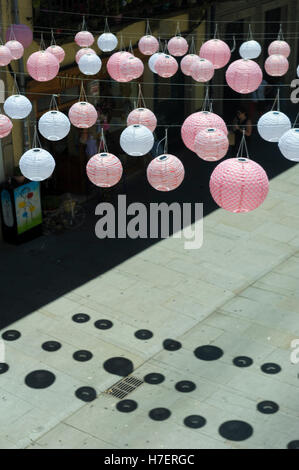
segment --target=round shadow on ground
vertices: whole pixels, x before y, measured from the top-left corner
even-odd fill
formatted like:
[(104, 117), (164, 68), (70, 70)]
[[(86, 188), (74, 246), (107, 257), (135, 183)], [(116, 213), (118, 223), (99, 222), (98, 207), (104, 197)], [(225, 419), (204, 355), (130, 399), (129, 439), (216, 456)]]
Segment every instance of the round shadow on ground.
[(7, 330), (2, 334), (2, 338), (7, 341), (13, 341), (17, 340), (21, 337), (21, 333), (19, 331), (15, 330)]
[(203, 417), (199, 415), (190, 415), (185, 418), (184, 421), (185, 426), (196, 429), (203, 427), (206, 423), (206, 419)]
[(106, 330), (112, 328), (113, 324), (110, 320), (104, 319), (100, 319), (95, 322), (94, 325), (97, 329)]
[(154, 384), (154, 385), (162, 383), (165, 379), (164, 375), (157, 373), (149, 373), (151, 374), (147, 374), (144, 378), (144, 382), (145, 382), (149, 384)]
[(85, 402), (90, 402), (96, 399), (96, 391), (94, 388), (85, 386), (86, 387), (80, 387), (80, 388), (76, 390), (75, 395), (76, 397)]
[(49, 341), (42, 344), (42, 349), (48, 352), (54, 352), (60, 349), (61, 348), (61, 344), (59, 342), (53, 341)]
[(91, 352), (86, 350), (78, 350), (80, 351), (76, 351), (73, 355), (74, 360), (81, 362), (85, 362), (90, 360), (93, 356)]
[(128, 399), (127, 400), (123, 400), (117, 403), (116, 407), (118, 411), (127, 413), (136, 410), (138, 405), (136, 401)]
[(204, 345), (195, 349), (194, 352), (195, 356), (199, 359), (207, 361), (211, 361), (219, 359), (223, 354), (223, 350), (218, 347), (211, 345)]
[(104, 362), (103, 366), (106, 371), (112, 374), (120, 376), (126, 376), (132, 373), (134, 368), (132, 361), (126, 358), (122, 357), (113, 357), (115, 358), (111, 358)]
[(141, 329), (135, 332), (135, 336), (136, 338), (141, 340), (145, 340), (149, 339), (153, 337), (153, 333), (149, 330), (143, 329)]
[(72, 320), (77, 323), (84, 323), (89, 321), (90, 320), (90, 316), (84, 313), (79, 313), (74, 315), (73, 314)]
[(299, 449), (299, 440), (296, 440), (289, 442), (287, 446), (288, 449)]
[(276, 374), (280, 372), (281, 371), (281, 367), (278, 364), (274, 363), (266, 363), (262, 365), (261, 368), (262, 371), (267, 374)]
[(169, 418), (171, 414), (170, 410), (169, 410), (165, 408), (154, 408), (156, 409), (152, 409), (149, 413), (149, 417), (153, 420), (157, 421), (161, 421), (165, 420)]
[(50, 386), (54, 383), (56, 378), (54, 374), (52, 372), (45, 370), (37, 370), (28, 374), (25, 378), (25, 382), (28, 387), (36, 389), (42, 389), (46, 388)]
[(172, 339), (165, 339), (163, 343), (163, 348), (166, 350), (171, 351), (175, 351), (181, 349), (182, 345), (180, 342)]
[(185, 381), (181, 381), (177, 382), (175, 386), (176, 390), (180, 392), (187, 393), (194, 391), (196, 389), (196, 385), (193, 382), (184, 380)]
[(9, 369), (9, 365), (6, 363), (0, 363), (0, 374), (2, 374), (6, 373)]
[(258, 403), (257, 407), (258, 411), (259, 411), (264, 414), (272, 414), (276, 413), (279, 409), (279, 405), (272, 401), (263, 401), (259, 403)]
[(253, 360), (249, 357), (245, 356), (238, 356), (233, 359), (233, 364), (238, 367), (242, 368), (251, 366), (253, 364)]
[(233, 441), (242, 441), (248, 439), (253, 433), (253, 429), (251, 425), (243, 421), (233, 420), (232, 421), (228, 421), (222, 424), (219, 428), (219, 434), (224, 438)]

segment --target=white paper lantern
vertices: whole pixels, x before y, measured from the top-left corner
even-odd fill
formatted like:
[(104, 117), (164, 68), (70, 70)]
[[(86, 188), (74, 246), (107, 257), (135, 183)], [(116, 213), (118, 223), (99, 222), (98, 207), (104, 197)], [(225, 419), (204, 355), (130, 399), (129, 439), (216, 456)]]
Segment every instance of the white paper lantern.
[(32, 110), (32, 105), (28, 98), (22, 95), (13, 95), (9, 97), (8, 97), (4, 103), (4, 110), (7, 115), (11, 118), (14, 119), (23, 119), (27, 117), (28, 117)]
[(56, 110), (51, 110), (41, 116), (38, 125), (38, 129), (42, 136), (51, 141), (58, 141), (64, 138), (69, 134), (71, 125), (69, 120), (67, 116), (61, 112)]
[(54, 171), (55, 165), (55, 161), (51, 154), (47, 151), (41, 148), (34, 148), (24, 153), (20, 160), (19, 165), (21, 171), (23, 175), (27, 178), (32, 181), (42, 181), (50, 177)]
[(278, 145), (281, 152), (285, 158), (294, 162), (299, 162), (299, 128), (292, 128), (283, 134), (279, 141)]
[(146, 127), (140, 124), (135, 124), (126, 128), (122, 133), (120, 139), (120, 145), (123, 150), (129, 155), (134, 156), (141, 156), (146, 154), (153, 148), (154, 142), (154, 138), (152, 132)]
[(167, 55), (161, 52), (156, 52), (158, 53), (153, 54), (150, 58), (148, 62), (148, 65), (151, 71), (156, 74), (157, 73), (155, 69), (155, 63), (158, 58), (162, 55)]
[(79, 61), (78, 65), (81, 72), (86, 75), (94, 75), (98, 73), (100, 71), (102, 64), (100, 57), (95, 54), (89, 53), (87, 53), (82, 56)]
[(261, 116), (261, 117), (258, 121), (257, 126), (259, 135), (265, 140), (271, 142), (278, 142), (281, 136), (291, 128), (291, 123), (289, 118), (284, 113), (277, 111), (270, 111)]
[(260, 44), (256, 41), (254, 40), (250, 40), (241, 44), (239, 51), (240, 56), (244, 59), (256, 59), (254, 58), (260, 57), (259, 56), (261, 52), (261, 48)]
[(113, 34), (109, 32), (110, 33), (103, 33), (103, 34), (99, 36), (97, 43), (100, 50), (104, 52), (108, 52), (112, 51), (116, 48), (118, 44), (118, 40), (116, 36)]

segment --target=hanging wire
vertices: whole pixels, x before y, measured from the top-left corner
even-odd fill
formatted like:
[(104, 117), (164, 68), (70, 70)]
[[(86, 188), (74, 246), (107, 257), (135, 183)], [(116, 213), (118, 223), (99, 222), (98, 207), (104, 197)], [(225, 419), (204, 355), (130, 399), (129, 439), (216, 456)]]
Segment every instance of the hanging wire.
[(137, 104), (137, 108), (142, 108), (140, 107), (146, 108), (146, 106), (144, 98), (142, 92), (141, 85), (139, 82), (138, 87), (138, 93)]
[(149, 19), (147, 19), (146, 26), (146, 30), (145, 34), (148, 35), (152, 35), (151, 29), (150, 26)]
[(243, 128), (243, 134), (238, 151), (236, 157), (237, 158), (244, 158), (243, 156), (243, 152), (245, 148), (246, 155), (246, 158), (249, 159), (248, 149), (247, 146), (245, 136), (245, 131)]
[(168, 54), (168, 43), (165, 39), (164, 49), (163, 52), (165, 53), (163, 54)]
[(214, 39), (215, 39), (219, 38), (218, 31), (218, 25), (216, 22), (214, 34)]
[(189, 49), (189, 54), (193, 54), (196, 55), (196, 50), (194, 36), (192, 36), (191, 43)]
[(104, 33), (110, 33), (110, 30), (108, 22), (108, 18), (106, 16), (105, 20)]
[(180, 22), (178, 20), (175, 34), (175, 36), (181, 36), (180, 26)]
[(235, 51), (236, 47), (236, 42), (235, 35), (233, 35), (233, 46), (231, 50), (229, 51), (232, 53)]
[(79, 97), (79, 102), (87, 102), (87, 96), (84, 88), (84, 84), (82, 80), (81, 83), (81, 87)]
[(81, 31), (87, 31), (87, 26), (85, 16), (84, 14), (81, 28)]
[(51, 44), (49, 45), (54, 46), (56, 46), (56, 43), (54, 33), (52, 28), (51, 30)]
[(16, 77), (16, 73), (14, 73), (14, 78), (13, 82), (12, 95), (17, 94), (15, 95), (20, 95), (20, 91), (17, 81)]
[(202, 107), (202, 111), (209, 111), (211, 106), (211, 105), (209, 97), (209, 86), (207, 85), (205, 96)]
[(128, 51), (129, 52), (134, 56), (134, 51), (132, 45), (132, 41), (130, 41)]
[(295, 128), (295, 126), (297, 123), (297, 122), (299, 115), (299, 111), (297, 114), (294, 122), (292, 128)]
[(121, 52), (125, 50), (124, 42), (123, 40), (123, 36), (121, 33), (119, 43), (119, 51)]
[(159, 148), (163, 141), (165, 141), (164, 144), (164, 154), (167, 154), (168, 152), (168, 128), (166, 128), (165, 131), (165, 137), (158, 142), (157, 147), (157, 153), (159, 153)]
[(46, 49), (45, 42), (44, 43), (43, 33), (41, 33), (40, 46), (40, 50), (43, 51)]
[(249, 24), (248, 30), (247, 41), (252, 40), (253, 40), (253, 36), (251, 26), (251, 24)]
[(38, 134), (36, 122), (35, 120), (34, 130), (34, 134), (32, 143), (32, 147), (35, 148), (42, 148), (40, 140)]
[(108, 147), (106, 141), (106, 139), (104, 133), (103, 126), (101, 129), (101, 134), (99, 146), (99, 153), (103, 153), (101, 151), (103, 148), (104, 152), (105, 153), (109, 153), (108, 151)]
[(284, 40), (284, 38), (282, 28), (282, 24), (280, 24), (280, 28), (278, 33), (277, 40)]
[(272, 106), (271, 111), (273, 111), (276, 104), (277, 106), (277, 111), (280, 111), (280, 89), (278, 88), (276, 96)]
[(50, 111), (53, 110), (59, 111), (56, 99), (59, 95), (55, 94), (53, 94), (51, 98), (49, 109)]

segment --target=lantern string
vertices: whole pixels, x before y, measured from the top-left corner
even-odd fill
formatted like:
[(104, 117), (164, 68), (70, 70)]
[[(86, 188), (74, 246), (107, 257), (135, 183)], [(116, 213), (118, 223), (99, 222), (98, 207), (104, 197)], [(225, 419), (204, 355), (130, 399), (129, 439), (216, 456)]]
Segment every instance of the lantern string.
[(273, 105), (271, 109), (272, 112), (274, 108), (276, 103), (277, 103), (277, 111), (280, 111), (280, 89), (278, 88), (275, 100), (274, 99)]
[(49, 109), (50, 111), (53, 110), (59, 111), (56, 99), (59, 95), (55, 94), (53, 94), (51, 98)]
[(40, 140), (38, 135), (36, 122), (35, 121), (34, 130), (34, 134), (32, 144), (33, 148), (42, 148)]
[(252, 40), (253, 40), (253, 36), (251, 26), (251, 24), (249, 24), (248, 30), (247, 41)]
[(180, 26), (180, 22), (178, 20), (175, 34), (175, 36), (181, 36)]
[(81, 31), (87, 31), (87, 26), (85, 16), (83, 16), (83, 19), (81, 27)]
[(229, 51), (232, 53), (235, 51), (236, 47), (236, 42), (235, 35), (233, 35), (233, 46), (231, 50)]
[(51, 30), (51, 44), (49, 45), (54, 46), (56, 46), (56, 43), (54, 33), (52, 28)]
[(297, 123), (297, 122), (299, 115), (299, 111), (297, 114), (294, 122), (292, 128), (295, 128), (295, 126)]
[(10, 41), (14, 41), (12, 40), (16, 41), (16, 38), (13, 26), (11, 25), (10, 33), (9, 38)]
[(214, 34), (214, 39), (218, 39), (217, 38), (219, 39), (218, 29), (218, 25), (216, 22)]
[(82, 80), (81, 82), (81, 86), (79, 98), (79, 102), (82, 101), (87, 102), (87, 96), (84, 88), (84, 84)]
[(13, 84), (12, 95), (16, 94), (19, 95), (20, 95), (20, 92), (16, 77), (16, 73), (14, 73), (14, 79)]
[(105, 20), (104, 33), (110, 33), (110, 30), (108, 22), (108, 18), (106, 16)]
[(45, 42), (44, 43), (43, 33), (41, 33), (40, 46), (40, 50), (43, 51), (46, 49)]
[(138, 108), (144, 106), (142, 107), (146, 108), (145, 100), (144, 99), (141, 88), (141, 84), (139, 82), (138, 87), (139, 92), (138, 90), (137, 106)]
[(101, 153), (102, 147), (105, 153), (109, 153), (108, 148), (106, 141), (106, 139), (104, 133), (103, 126), (101, 129), (101, 134), (99, 146), (99, 153)]
[(211, 105), (209, 97), (209, 86), (207, 85), (205, 96), (202, 107), (202, 111), (208, 111), (210, 109)]
[(120, 38), (119, 45), (119, 49), (121, 52), (125, 50), (123, 38), (123, 36), (121, 33)]
[(134, 57), (134, 51), (132, 46), (132, 42), (131, 40), (129, 46), (128, 50)]
[(0, 35), (0, 45), (3, 46), (4, 45), (1, 33)]
[(158, 52), (163, 52), (163, 44), (162, 44), (160, 36), (158, 38), (159, 45), (159, 49)]
[(147, 19), (146, 26), (146, 30), (145, 34), (148, 35), (152, 35), (151, 29), (150, 26), (149, 19)]
[(284, 38), (282, 28), (282, 24), (280, 24), (280, 28), (278, 33), (277, 40), (284, 40)]
[(245, 129), (243, 129), (243, 133), (241, 141), (239, 147), (236, 157), (237, 158), (242, 157), (243, 155), (243, 150), (245, 149), (246, 154), (246, 158), (250, 159), (249, 158), (248, 150), (245, 137)]
[(196, 56), (196, 49), (195, 45), (194, 36), (192, 36), (191, 43), (189, 49), (189, 54), (195, 54)]
[(168, 153), (168, 128), (166, 128), (165, 131), (165, 137), (160, 140), (157, 145), (157, 153), (159, 153), (159, 148), (163, 141), (165, 141), (164, 146), (164, 153)]

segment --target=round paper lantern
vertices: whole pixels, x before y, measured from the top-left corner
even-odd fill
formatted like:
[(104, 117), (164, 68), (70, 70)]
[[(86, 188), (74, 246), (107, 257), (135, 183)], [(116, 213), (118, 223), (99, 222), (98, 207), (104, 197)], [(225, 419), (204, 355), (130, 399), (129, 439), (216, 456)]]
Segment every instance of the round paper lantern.
[(94, 75), (98, 73), (100, 71), (102, 64), (100, 57), (95, 54), (89, 53), (87, 53), (82, 56), (79, 61), (78, 65), (81, 72), (86, 75)]
[(255, 91), (260, 85), (262, 81), (263, 75), (261, 69), (257, 63), (249, 59), (239, 59), (230, 64), (226, 72), (226, 80), (228, 85), (235, 91), (242, 94), (246, 94)]
[(75, 37), (75, 42), (81, 47), (87, 47), (91, 46), (94, 42), (94, 37), (90, 32), (86, 31), (81, 31), (77, 33)]
[(181, 61), (180, 66), (183, 73), (188, 76), (191, 76), (191, 70), (193, 65), (200, 60), (199, 56), (195, 54), (187, 54)]
[(78, 128), (86, 129), (92, 127), (96, 122), (98, 118), (97, 112), (94, 106), (87, 102), (78, 102), (73, 104), (69, 111), (69, 119), (74, 126)]
[(6, 116), (2, 114), (0, 114), (0, 138), (3, 138), (9, 135), (11, 132), (13, 125), (10, 119)]
[(208, 60), (212, 63), (215, 69), (218, 69), (223, 67), (229, 62), (231, 55), (230, 49), (226, 43), (221, 40), (217, 39), (212, 39), (205, 42), (201, 47), (200, 51), (199, 56)]
[(210, 80), (214, 75), (215, 70), (213, 65), (209, 60), (202, 58), (198, 58), (200, 59), (196, 61), (192, 64), (191, 69), (191, 75), (193, 79), (199, 82), (206, 82)]
[(23, 119), (27, 117), (28, 117), (32, 110), (32, 105), (28, 98), (22, 95), (12, 95), (5, 100), (4, 105), (4, 110), (5, 112), (10, 118), (15, 119)]
[(244, 59), (254, 59), (258, 57), (261, 53), (261, 47), (259, 43), (257, 41), (253, 40), (249, 40), (241, 44), (239, 51), (240, 56)]
[(132, 111), (128, 116), (127, 121), (127, 126), (130, 126), (134, 124), (141, 124), (146, 127), (153, 133), (156, 128), (157, 124), (157, 120), (155, 114), (150, 110), (146, 108), (137, 108)]
[(185, 38), (184, 38), (180, 36), (175, 36), (168, 41), (167, 47), (170, 54), (176, 57), (180, 57), (185, 55), (187, 53), (188, 49), (188, 43)]
[(291, 51), (290, 48), (289, 44), (287, 42), (280, 40), (275, 40), (269, 45), (268, 50), (268, 54), (271, 55), (275, 54), (282, 55), (287, 58), (290, 54)]
[(52, 54), (48, 52), (40, 50), (40, 51), (34, 53), (30, 55), (27, 61), (27, 69), (30, 76), (37, 81), (42, 82), (49, 81), (56, 77), (59, 71), (59, 62), (57, 58)]
[(184, 178), (185, 172), (184, 167), (182, 163), (176, 156), (169, 154), (164, 154), (159, 156), (152, 160), (148, 166), (147, 171), (147, 178), (150, 185), (154, 188), (159, 191), (170, 191), (175, 189), (180, 186)]
[(283, 134), (279, 141), (278, 145), (281, 152), (284, 157), (294, 162), (299, 162), (299, 128), (292, 128)]
[(5, 66), (9, 64), (13, 58), (10, 49), (5, 45), (0, 45), (0, 66)]
[(52, 54), (56, 57), (59, 62), (59, 63), (63, 62), (63, 61), (65, 57), (65, 52), (63, 48), (59, 46), (54, 44), (54, 45), (49, 46), (46, 50), (46, 52), (48, 52)]
[(64, 138), (69, 134), (70, 130), (70, 122), (67, 116), (61, 112), (56, 110), (51, 110), (41, 116), (40, 120), (39, 118), (38, 129), (42, 136), (51, 141), (58, 141)]
[(195, 152), (198, 156), (204, 160), (209, 161), (217, 161), (224, 157), (228, 150), (229, 146), (229, 142), (227, 137), (223, 131), (219, 129), (213, 128), (207, 128), (197, 133), (195, 138), (194, 147)]
[(158, 75), (164, 78), (168, 78), (174, 76), (178, 69), (178, 64), (175, 58), (173, 57), (165, 54), (165, 55), (158, 57), (156, 61), (155, 62), (155, 69)]
[(22, 44), (19, 41), (13, 40), (9, 41), (4, 45), (10, 50), (10, 51), (12, 58), (12, 59), (17, 60), (23, 57), (24, 52), (24, 48)]
[(262, 204), (268, 194), (269, 184), (268, 178), (266, 173), (260, 165), (253, 161), (244, 157), (227, 159), (220, 163), (214, 170), (210, 179), (210, 189), (212, 197), (219, 206), (228, 211), (235, 213), (245, 213), (254, 210)]
[(195, 152), (194, 146), (196, 135), (201, 131), (208, 128), (214, 128), (219, 129), (223, 131), (226, 136), (228, 131), (225, 123), (221, 117), (211, 112), (207, 111), (201, 111), (192, 114), (186, 118), (183, 124), (181, 129), (181, 133), (182, 139), (186, 147)]
[(142, 36), (138, 43), (138, 47), (141, 53), (145, 55), (151, 55), (157, 52), (159, 48), (159, 43), (157, 39), (153, 36), (151, 35)]
[(121, 62), (120, 67), (120, 71), (121, 75), (125, 77), (128, 81), (141, 77), (144, 71), (144, 66), (142, 61), (138, 58), (134, 56), (130, 56), (125, 60)]
[(288, 60), (285, 56), (277, 54), (273, 54), (268, 57), (265, 62), (265, 69), (268, 75), (273, 76), (281, 76), (285, 75), (288, 70), (289, 66), (289, 64)]
[(126, 128), (122, 133), (120, 139), (120, 145), (123, 150), (129, 155), (134, 156), (141, 156), (147, 154), (152, 148), (154, 144), (154, 138), (152, 133), (147, 127), (140, 124), (134, 124)]
[(6, 41), (10, 41), (12, 37), (22, 44), (24, 48), (28, 48), (31, 44), (33, 40), (33, 34), (31, 30), (27, 25), (17, 24), (13, 24), (7, 29), (6, 34)]
[(96, 56), (96, 52), (93, 49), (89, 48), (82, 48), (81, 50), (80, 48), (76, 55), (76, 60), (77, 64), (78, 64), (82, 56), (86, 54), (95, 54)]
[(114, 50), (117, 46), (118, 45), (118, 41), (117, 37), (113, 34), (109, 32), (110, 33), (103, 33), (103, 34), (99, 36), (97, 43), (100, 50), (104, 52), (110, 52)]
[(39, 148), (34, 148), (24, 153), (20, 160), (19, 165), (22, 174), (27, 178), (32, 181), (42, 181), (50, 177), (54, 171), (55, 165), (55, 161), (51, 154), (47, 151), (43, 149)]
[(119, 82), (125, 82), (130, 81), (125, 77), (124, 77), (120, 70), (120, 66), (123, 61), (132, 56), (133, 55), (125, 51), (121, 51), (115, 53), (111, 55), (107, 62), (107, 70), (110, 76), (110, 77)]
[(155, 63), (157, 59), (161, 56), (167, 55), (161, 52), (159, 52), (154, 54), (149, 58), (148, 65), (150, 69), (153, 73), (157, 73), (155, 69)]
[(88, 179), (95, 185), (99, 187), (111, 187), (117, 184), (120, 180), (122, 176), (123, 170), (122, 165), (120, 161), (115, 155), (108, 153), (101, 153), (93, 156), (89, 161), (86, 168)]
[(261, 116), (257, 123), (257, 127), (259, 135), (265, 140), (271, 142), (278, 142), (281, 136), (291, 128), (291, 123), (289, 118), (284, 113), (277, 111), (269, 111)]

